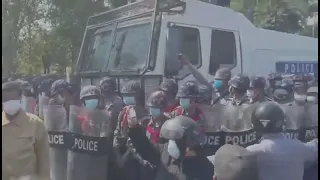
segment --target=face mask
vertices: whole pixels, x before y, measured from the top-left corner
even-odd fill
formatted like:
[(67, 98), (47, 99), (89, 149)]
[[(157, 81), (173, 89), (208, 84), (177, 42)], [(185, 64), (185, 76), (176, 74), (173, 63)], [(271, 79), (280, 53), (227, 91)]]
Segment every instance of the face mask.
[(57, 96), (57, 101), (59, 104), (63, 104), (65, 102), (65, 98), (60, 95)]
[(149, 110), (150, 115), (154, 117), (157, 117), (161, 115), (161, 110), (158, 108), (150, 107)]
[(307, 102), (309, 102), (316, 103), (317, 101), (316, 97), (314, 96), (307, 96), (306, 100), (307, 98)]
[(85, 100), (85, 107), (87, 107), (89, 109), (96, 109), (98, 105), (98, 99), (91, 99), (89, 100)]
[(184, 98), (180, 98), (180, 104), (182, 108), (186, 109), (190, 107), (190, 99)]
[(275, 86), (280, 86), (282, 83), (283, 82), (278, 80), (276, 81), (275, 82)]
[(223, 86), (223, 81), (221, 80), (215, 80), (213, 84), (213, 88), (217, 89), (221, 89)]
[(133, 96), (126, 96), (128, 97), (123, 97), (123, 100), (126, 105), (135, 105), (136, 104), (135, 99)]
[(180, 151), (175, 141), (171, 140), (169, 140), (168, 145), (168, 152), (170, 156), (176, 159), (179, 159), (180, 155)]
[(303, 95), (295, 93), (294, 95), (294, 99), (297, 101), (301, 102), (306, 101), (307, 95)]
[(21, 101), (19, 100), (11, 100), (3, 103), (3, 108), (4, 112), (10, 115), (13, 115), (17, 113), (21, 108)]

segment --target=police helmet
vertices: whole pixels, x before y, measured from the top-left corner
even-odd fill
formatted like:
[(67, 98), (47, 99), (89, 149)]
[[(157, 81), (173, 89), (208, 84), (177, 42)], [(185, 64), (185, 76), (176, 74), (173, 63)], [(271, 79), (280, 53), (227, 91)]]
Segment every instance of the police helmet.
[(258, 131), (261, 130), (262, 133), (278, 133), (282, 131), (283, 129), (285, 114), (281, 107), (277, 104), (273, 102), (267, 101), (268, 102), (263, 102), (259, 104), (256, 108), (253, 113), (253, 124)]
[(121, 92), (121, 93), (128, 94), (134, 94), (142, 92), (142, 90), (141, 83), (139, 81), (133, 80), (131, 80), (129, 81), (123, 85)]
[(177, 96), (181, 98), (187, 97), (190, 98), (194, 98), (198, 97), (199, 93), (199, 89), (197, 85), (194, 81), (188, 81), (182, 85), (178, 91)]
[(238, 74), (237, 74), (230, 79), (228, 83), (229, 86), (234, 88), (237, 89), (244, 91), (245, 91), (249, 88), (250, 82), (250, 80), (248, 76), (244, 74), (240, 73)]
[(312, 75), (310, 74), (297, 74), (292, 77), (293, 82), (302, 82), (307, 83), (308, 81), (312, 81), (314, 79)]
[(217, 70), (215, 74), (214, 79), (219, 80), (230, 80), (231, 76), (231, 72), (229, 68), (221, 68)]
[(63, 79), (59, 79), (59, 80), (54, 81), (51, 86), (51, 90), (50, 92), (51, 96), (54, 96), (64, 91), (65, 90), (71, 93), (72, 91), (72, 87), (67, 81)]
[(281, 81), (283, 78), (281, 74), (279, 73), (271, 73), (269, 74), (267, 79), (270, 81), (274, 80), (277, 81)]
[(95, 98), (100, 96), (101, 94), (100, 89), (97, 87), (92, 85), (88, 85), (86, 86), (85, 86), (81, 89), (80, 94), (80, 100), (87, 99), (85, 98), (90, 98), (94, 97)]
[(117, 89), (116, 81), (112, 78), (107, 76), (103, 78), (102, 78), (99, 84), (100, 88), (102, 92), (111, 92), (109, 91), (113, 92), (117, 90)]
[(266, 85), (266, 83), (265, 78), (261, 76), (254, 76), (250, 77), (250, 83), (249, 88), (252, 89), (264, 89)]
[(211, 102), (212, 98), (212, 89), (211, 89), (204, 85), (199, 85), (199, 94), (197, 98), (197, 102), (200, 103)]
[(177, 82), (173, 79), (164, 79), (161, 83), (159, 87), (160, 90), (167, 92), (171, 94), (175, 94), (173, 95), (177, 94), (178, 90), (178, 86)]
[(161, 128), (160, 133), (160, 137), (165, 139), (172, 140), (177, 141), (175, 140), (180, 140), (185, 137), (186, 141), (185, 142), (187, 147), (194, 147), (200, 145), (204, 142), (205, 138), (204, 134), (201, 129), (200, 125), (192, 119), (188, 117), (184, 116), (177, 116), (169, 120), (165, 121)]
[(152, 93), (151, 93), (149, 97), (148, 98), (146, 105), (150, 107), (154, 107), (165, 108), (167, 105), (167, 99), (165, 93), (166, 92), (160, 91), (156, 91)]

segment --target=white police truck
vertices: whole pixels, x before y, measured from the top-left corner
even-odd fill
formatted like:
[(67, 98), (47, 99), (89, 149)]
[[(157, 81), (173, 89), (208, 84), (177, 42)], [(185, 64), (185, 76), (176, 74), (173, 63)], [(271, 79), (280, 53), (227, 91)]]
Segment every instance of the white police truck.
[(241, 72), (251, 75), (259, 75), (266, 76), (272, 72), (299, 73), (318, 73), (318, 39), (263, 29), (254, 26), (243, 14), (233, 11), (232, 9), (196, 0), (144, 0), (121, 7), (89, 18), (86, 29), (77, 65), (76, 73), (81, 77), (83, 85), (90, 84), (97, 84), (101, 77), (108, 75), (117, 78), (119, 86), (128, 79), (143, 79), (147, 92), (154, 90), (163, 77), (174, 77), (181, 82), (193, 78), (187, 68), (180, 68), (177, 54), (182, 53), (189, 57), (191, 62), (207, 80), (212, 80), (216, 70), (222, 67), (232, 68), (232, 74)]

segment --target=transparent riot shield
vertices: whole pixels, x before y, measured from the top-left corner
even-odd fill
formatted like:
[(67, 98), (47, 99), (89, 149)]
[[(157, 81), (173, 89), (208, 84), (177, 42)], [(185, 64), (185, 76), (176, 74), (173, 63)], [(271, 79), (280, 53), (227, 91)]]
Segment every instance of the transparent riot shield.
[(227, 144), (235, 144), (244, 147), (254, 144), (259, 141), (260, 137), (260, 135), (253, 129), (252, 118), (252, 114), (257, 104), (244, 104), (239, 106), (235, 106), (230, 104), (228, 104), (224, 110), (223, 113), (223, 119), (221, 127), (221, 129), (224, 133), (224, 143)]
[(304, 141), (306, 142), (310, 141), (316, 138), (318, 138), (318, 104), (310, 104), (312, 103), (308, 104), (307, 117), (305, 121), (304, 128), (305, 126)]
[(66, 111), (64, 107), (60, 105), (52, 106), (47, 105), (43, 107), (43, 112), (45, 125), (48, 131), (50, 148), (49, 150), (50, 170), (50, 176), (52, 180), (66, 180), (67, 164), (67, 122)]
[(223, 117), (223, 111), (225, 107), (225, 106), (219, 103), (217, 103), (213, 106), (203, 105), (198, 106), (203, 114), (204, 114), (205, 118), (205, 123), (206, 137), (204, 145), (204, 148), (206, 156), (210, 156), (215, 154), (215, 153), (224, 143), (223, 136), (223, 132), (220, 131), (222, 119)]
[(70, 146), (68, 150), (68, 161), (67, 180), (107, 180), (107, 175), (108, 153), (111, 148), (111, 141), (108, 137), (110, 129), (110, 123), (107, 112), (104, 110), (90, 110), (83, 107), (70, 106), (69, 117), (69, 130), (71, 135), (70, 142)]
[(22, 106), (22, 109), (26, 112), (34, 114), (35, 113), (36, 103), (36, 99), (33, 97), (28, 97), (23, 95), (22, 98), (21, 102)]
[(42, 119), (44, 118), (43, 115), (43, 110), (44, 106), (48, 105), (49, 103), (49, 98), (43, 95), (39, 95), (39, 108), (38, 112), (39, 112), (38, 116)]
[(304, 111), (304, 106), (299, 106), (295, 105), (289, 106), (285, 104), (279, 106), (284, 110), (285, 116), (285, 121), (284, 125), (283, 134), (286, 138), (290, 139), (294, 139), (303, 140), (304, 133), (303, 124), (303, 120), (306, 113)]

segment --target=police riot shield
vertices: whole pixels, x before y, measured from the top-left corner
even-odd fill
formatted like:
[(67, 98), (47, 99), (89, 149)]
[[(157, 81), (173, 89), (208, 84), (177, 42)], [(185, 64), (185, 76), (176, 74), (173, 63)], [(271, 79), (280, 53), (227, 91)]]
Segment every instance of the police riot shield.
[(206, 133), (204, 145), (204, 148), (206, 156), (209, 156), (214, 155), (217, 150), (224, 144), (222, 140), (223, 136), (223, 132), (220, 131), (221, 124), (222, 120), (223, 110), (225, 106), (219, 103), (217, 103), (213, 106), (203, 105), (198, 106), (203, 114), (204, 114), (205, 118), (205, 127)]
[(49, 150), (49, 159), (51, 169), (50, 170), (50, 176), (52, 180), (66, 180), (67, 158), (67, 122), (66, 111), (64, 107), (60, 105), (52, 106), (47, 105), (43, 107), (43, 112), (45, 125), (48, 131), (50, 149)]
[(307, 142), (312, 140), (316, 138), (318, 138), (318, 104), (314, 104), (310, 103), (311, 104), (308, 104), (307, 116), (305, 120), (304, 127), (305, 128), (304, 135), (304, 142)]
[(225, 144), (235, 144), (244, 147), (254, 144), (260, 139), (260, 135), (254, 130), (252, 122), (252, 114), (257, 104), (243, 104), (239, 106), (235, 106), (231, 104), (227, 104), (223, 112), (223, 120), (221, 125), (221, 129), (224, 133), (224, 140)]
[(107, 180), (107, 175), (108, 153), (111, 148), (111, 140), (109, 139), (110, 133), (110, 123), (107, 112), (104, 110), (91, 110), (83, 107), (79, 107), (71, 105), (69, 113), (69, 131), (70, 135), (68, 153), (68, 157), (67, 180)]
[(36, 103), (36, 99), (33, 97), (29, 97), (22, 95), (22, 101), (21, 99), (22, 108), (24, 111), (30, 113), (34, 114), (35, 113)]
[(41, 119), (45, 118), (43, 116), (43, 110), (44, 106), (48, 105), (49, 103), (49, 98), (43, 95), (39, 95), (39, 102), (38, 106), (39, 104), (38, 115)]
[(304, 110), (304, 106), (299, 106), (294, 104), (290, 105), (290, 106), (286, 104), (283, 104), (279, 106), (284, 110), (285, 116), (285, 121), (284, 125), (283, 134), (286, 138), (290, 139), (294, 139), (303, 140), (304, 133), (303, 124), (302, 125), (305, 114)]

